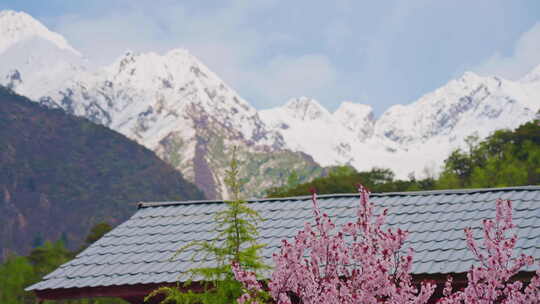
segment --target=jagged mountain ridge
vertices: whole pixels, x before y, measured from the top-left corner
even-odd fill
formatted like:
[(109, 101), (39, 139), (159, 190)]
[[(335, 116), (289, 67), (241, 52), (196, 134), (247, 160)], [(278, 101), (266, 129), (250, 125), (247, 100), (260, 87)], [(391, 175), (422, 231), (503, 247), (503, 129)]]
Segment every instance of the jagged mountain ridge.
[(138, 54), (129, 52), (112, 64), (95, 73), (79, 75), (54, 94), (41, 98), (40, 102), (53, 107), (60, 107), (75, 115), (88, 117), (96, 122), (120, 131), (128, 136), (137, 140), (151, 149), (156, 149), (159, 144), (160, 134), (176, 131), (175, 120), (181, 120), (181, 125), (189, 127), (189, 112), (195, 110), (203, 111), (213, 118), (223, 123), (223, 127), (227, 127), (236, 132), (235, 136), (254, 144), (282, 148), (284, 143), (275, 133), (265, 130), (258, 117), (257, 111), (186, 50), (173, 50), (162, 56), (155, 53)]
[(232, 144), (242, 147), (241, 155), (247, 162), (244, 174), (251, 179), (246, 188), (246, 194), (256, 194), (265, 187), (279, 185), (291, 170), (305, 168), (303, 175), (306, 180), (321, 170), (313, 160), (323, 165), (350, 164), (361, 170), (375, 166), (392, 168), (402, 178), (411, 172), (420, 173), (426, 166), (436, 172), (451, 150), (462, 145), (465, 137), (477, 130), (480, 138), (499, 128), (512, 128), (532, 118), (538, 107), (538, 70), (519, 81), (509, 81), (494, 77), (483, 77), (469, 73), (408, 105), (396, 105), (387, 110), (380, 118), (376, 119), (370, 106), (345, 102), (332, 114), (313, 99), (305, 98), (292, 99), (283, 107), (258, 112), (195, 57), (184, 50), (173, 50), (163, 55), (152, 53), (141, 54), (128, 52), (110, 65), (95, 72), (85, 70), (84, 65), (68, 64), (76, 69), (60, 86), (50, 85), (48, 90), (43, 89), (26, 92), (20, 83), (28, 82), (15, 64), (5, 73), (19, 93), (39, 97), (40, 103), (52, 107), (57, 107), (115, 129), (151, 149), (182, 172), (186, 177), (204, 189), (208, 197), (227, 196), (222, 180)]
[[(393, 106), (383, 113), (380, 118), (374, 120), (371, 108), (364, 105), (344, 103), (333, 113), (329, 112), (313, 99), (303, 98), (290, 100), (285, 106), (261, 111), (261, 116), (266, 123), (283, 136), (287, 145), (296, 151), (303, 151), (313, 156), (315, 160), (324, 165), (349, 164), (359, 169), (368, 169), (372, 167), (388, 167), (395, 171), (398, 177), (404, 178), (410, 173), (422, 176), (425, 167), (432, 173), (436, 173), (449, 153), (455, 149), (464, 147), (465, 138), (471, 135), (484, 138), (496, 130), (506, 128), (512, 129), (535, 118), (536, 114), (540, 108), (540, 65), (521, 80), (512, 81), (496, 77), (483, 77), (469, 72), (410, 104)], [(322, 113), (319, 115), (301, 116), (305, 109), (310, 109), (309, 113)], [(358, 111), (344, 110), (354, 106)]]
[(374, 118), (371, 107), (347, 102), (343, 103), (336, 112), (331, 113), (315, 100), (307, 97), (302, 97), (289, 100), (285, 106), (273, 109), (260, 111), (261, 118), (271, 128), (282, 135), (288, 147), (296, 151), (302, 151), (313, 156), (315, 160), (326, 166), (350, 162), (351, 158), (349, 154), (351, 142), (363, 142), (373, 131)]
[[(153, 150), (163, 159), (169, 162), (205, 191), (206, 195), (211, 198), (227, 196), (227, 188), (223, 182), (233, 145), (241, 147), (240, 154), (247, 167), (261, 157), (269, 162), (266, 166), (274, 166), (277, 171), (283, 171), (281, 175), (286, 175), (295, 168), (304, 171), (306, 179), (312, 176), (320, 168), (307, 155), (286, 151), (281, 136), (265, 127), (254, 108), (186, 50), (177, 49), (162, 55), (151, 53), (140, 54), (129, 52), (112, 64), (95, 73), (80, 74), (57, 92), (40, 98), (40, 103), (52, 107), (59, 107), (74, 115), (83, 116), (120, 132)], [(250, 177), (245, 193), (250, 196), (260, 194), (262, 190), (280, 183), (278, 176), (268, 179), (258, 178), (262, 166), (252, 171), (244, 170), (243, 174)]]

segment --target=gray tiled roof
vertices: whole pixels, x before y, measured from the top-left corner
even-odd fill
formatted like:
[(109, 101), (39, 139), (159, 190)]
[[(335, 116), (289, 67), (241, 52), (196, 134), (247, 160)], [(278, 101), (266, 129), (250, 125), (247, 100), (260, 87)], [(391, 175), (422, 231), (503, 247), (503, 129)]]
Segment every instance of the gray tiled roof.
[[(27, 289), (33, 290), (173, 282), (186, 279), (186, 275), (178, 275), (183, 271), (213, 262), (209, 261), (191, 262), (190, 252), (181, 253), (174, 262), (169, 260), (179, 247), (192, 240), (211, 240), (215, 236), (213, 217), (215, 212), (226, 207), (219, 201), (199, 201), (192, 202), (142, 203), (138, 211), (128, 220), (111, 231), (72, 260), (48, 275), (40, 282)], [(540, 258), (540, 186), (510, 188), (411, 192), (372, 194), (371, 200), (377, 207), (390, 209), (387, 219), (390, 226), (399, 227), (410, 232), (407, 245), (415, 249), (413, 273), (421, 274), (466, 272), (474, 261), (465, 244), (463, 228), (468, 227), (479, 228), (482, 219), (494, 217), (496, 198), (511, 199), (514, 203), (514, 220), (519, 238), (517, 251)], [(251, 206), (266, 220), (260, 225), (261, 242), (267, 244), (262, 254), (270, 264), (272, 253), (278, 250), (281, 239), (293, 237), (306, 221), (312, 221), (311, 197), (292, 197), (294, 198), (251, 200)], [(334, 219), (338, 225), (354, 220), (355, 212), (358, 205), (358, 195), (354, 194), (319, 195), (320, 208)]]

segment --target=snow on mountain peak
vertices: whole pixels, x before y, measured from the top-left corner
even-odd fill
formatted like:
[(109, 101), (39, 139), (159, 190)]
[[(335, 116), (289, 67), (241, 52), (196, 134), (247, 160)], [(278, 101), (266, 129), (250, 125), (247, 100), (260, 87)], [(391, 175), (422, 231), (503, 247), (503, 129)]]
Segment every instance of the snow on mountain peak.
[(298, 119), (304, 121), (314, 120), (321, 119), (328, 119), (331, 115), (319, 102), (314, 99), (306, 97), (300, 97), (291, 99), (285, 104), (284, 108), (288, 111), (292, 118)]
[(338, 109), (333, 113), (334, 118), (340, 122), (344, 126), (348, 129), (355, 133), (356, 136), (361, 142), (372, 135), (374, 126), (375, 120), (372, 107), (368, 105), (354, 103), (349, 101), (344, 101), (346, 102), (342, 102)]
[(497, 77), (484, 77), (471, 72), (465, 72), (461, 77), (451, 81), (434, 91), (423, 96), (416, 101), (406, 106), (398, 105), (390, 107), (377, 122), (375, 130), (376, 135), (382, 138), (386, 138), (404, 147), (417, 144), (422, 144), (436, 137), (464, 137), (473, 131), (469, 122), (482, 120), (488, 125), (481, 130), (481, 136), (486, 136), (495, 129), (492, 124), (491, 128), (488, 122), (500, 116), (508, 116), (502, 110), (506, 105), (515, 102), (506, 97), (512, 96), (513, 91), (509, 89), (511, 82)]
[(121, 77), (135, 81), (140, 81), (139, 85), (147, 86), (157, 81), (162, 85), (169, 87), (175, 85), (172, 83), (163, 83), (164, 80), (172, 81), (173, 77), (177, 85), (178, 84), (185, 81), (190, 81), (194, 78), (207, 78), (211, 71), (187, 51), (182, 49), (176, 49), (170, 51), (163, 55), (158, 54), (154, 52), (141, 53), (128, 51), (109, 66), (104, 69), (115, 77)]
[(55, 91), (75, 75), (85, 70), (86, 61), (81, 54), (72, 48), (62, 36), (49, 30), (41, 23), (25, 13), (6, 10), (0, 12), (0, 85), (11, 87), (18, 93), (33, 99), (37, 99), (51, 91)]
[(534, 68), (521, 79), (520, 81), (525, 82), (540, 82), (540, 65), (539, 65)]
[(33, 38), (41, 38), (51, 42), (61, 49), (69, 51), (81, 57), (81, 54), (72, 47), (69, 44), (60, 34), (51, 31), (38, 21), (29, 15), (23, 12), (18, 12), (10, 10), (0, 11), (0, 53), (1, 53), (20, 42)]
[(168, 51), (166, 55), (168, 57), (186, 57), (196, 60), (195, 58), (187, 49), (177, 48), (178, 49), (173, 49)]
[[(243, 151), (256, 152), (274, 153), (283, 149), (283, 139), (274, 132), (269, 131), (258, 115), (257, 111), (205, 65), (187, 51), (182, 49), (176, 49), (162, 54), (151, 52), (143, 53), (128, 51), (118, 58), (113, 63), (94, 72), (81, 73), (63, 84), (61, 88), (39, 98), (39, 102), (47, 106), (61, 108), (71, 114), (82, 116), (111, 128), (137, 141), (148, 148), (180, 170), (186, 177), (204, 187), (211, 197), (216, 193), (227, 193), (222, 181), (222, 164), (215, 161), (227, 156), (232, 146), (241, 146)], [(209, 189), (217, 185), (220, 189)]]
[(259, 115), (266, 125), (280, 134), (283, 138), (288, 148), (294, 151), (300, 151), (304, 152), (309, 151), (309, 155), (313, 156), (316, 161), (323, 165), (328, 165), (335, 164), (336, 156), (344, 163), (348, 160), (348, 147), (346, 143), (347, 139), (355, 137), (353, 133), (345, 127), (326, 109), (313, 99), (304, 97), (290, 99), (284, 106), (265, 110), (259, 111)]
[(242, 112), (248, 115), (256, 115), (256, 110), (227, 85), (214, 73), (194, 56), (184, 49), (174, 49), (162, 55), (153, 52), (143, 53), (128, 52), (104, 69), (106, 76), (101, 76), (118, 85), (131, 87), (136, 91), (144, 91), (166, 95), (186, 95), (182, 98), (167, 98), (184, 104), (191, 103), (196, 103), (202, 106), (207, 110), (221, 115), (222, 106), (234, 110), (238, 113)]
[(481, 78), (482, 77), (474, 72), (470, 71), (465, 71), (461, 77), (460, 76), (459, 80), (464, 82), (473, 80), (477, 80)]
[[(375, 121), (371, 107), (350, 102), (343, 102), (338, 109), (325, 120), (318, 119), (314, 120), (305, 119), (297, 113), (315, 113), (324, 112), (317, 103), (305, 98), (290, 101), (283, 107), (261, 111), (261, 116), (268, 125), (282, 135), (288, 147), (312, 155), (314, 159), (323, 165), (349, 164), (360, 170), (368, 169), (374, 166), (391, 168), (399, 178), (405, 178), (410, 171), (421, 175), (424, 168), (438, 172), (441, 164), (451, 151), (464, 145), (464, 139), (473, 133), (483, 139), (497, 129), (506, 128), (514, 128), (534, 118), (540, 106), (540, 82), (517, 82), (495, 77), (484, 77), (472, 72), (465, 72), (462, 76), (427, 94), (407, 105), (393, 105)], [(540, 75), (540, 68), (529, 75)], [(307, 117), (318, 117), (313, 114)], [(312, 108), (317, 110), (307, 111)]]
[[(283, 106), (259, 112), (186, 49), (176, 49), (160, 54), (154, 52), (140, 53), (128, 51), (110, 65), (92, 73), (85, 70), (79, 53), (72, 48), (62, 36), (50, 31), (39, 22), (26, 14), (12, 11), (0, 11), (0, 84), (12, 87), (19, 93), (35, 99), (46, 105), (65, 109), (69, 113), (86, 117), (122, 133), (153, 150), (187, 175), (193, 177), (195, 168), (201, 168), (201, 176), (210, 174), (205, 166), (222, 166), (213, 160), (215, 155), (223, 152), (224, 147), (240, 144), (254, 150), (275, 151), (285, 148), (306, 153), (322, 165), (350, 164), (360, 170), (367, 170), (374, 166), (391, 168), (401, 178), (413, 171), (419, 173), (425, 168), (439, 166), (451, 151), (463, 144), (463, 139), (475, 131), (482, 139), (497, 129), (515, 127), (534, 118), (540, 106), (540, 65), (518, 82), (494, 77), (484, 77), (469, 71), (409, 104), (392, 106), (376, 121), (371, 106), (345, 101), (332, 114), (314, 99), (306, 97), (292, 98)], [(206, 148), (213, 151), (209, 163), (200, 159)], [(214, 147), (208, 143), (216, 139)]]
[(335, 116), (341, 118), (348, 117), (352, 119), (360, 119), (364, 120), (365, 119), (374, 120), (373, 112), (373, 108), (369, 105), (354, 103), (350, 101), (343, 101), (334, 113)]
[(219, 130), (228, 130), (230, 138), (239, 138), (257, 146), (266, 145), (279, 148), (282, 144), (279, 138), (266, 130), (255, 109), (226, 84), (206, 66), (186, 50), (176, 49), (162, 55), (154, 52), (139, 53), (135, 52), (127, 52), (110, 65), (94, 73), (82, 74), (57, 93), (49, 95), (47, 100), (54, 106), (59, 106), (74, 114), (87, 117), (94, 121), (110, 127), (138, 141), (149, 148), (156, 149), (161, 145), (163, 139), (172, 134), (184, 134), (186, 138), (191, 136), (199, 129), (203, 129), (212, 124)]

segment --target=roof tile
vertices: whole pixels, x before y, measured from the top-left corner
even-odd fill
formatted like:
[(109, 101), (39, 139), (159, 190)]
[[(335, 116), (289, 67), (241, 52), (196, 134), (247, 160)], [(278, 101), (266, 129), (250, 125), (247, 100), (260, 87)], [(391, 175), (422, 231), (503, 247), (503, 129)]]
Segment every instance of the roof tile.
[[(211, 240), (215, 235), (213, 219), (215, 212), (225, 209), (224, 204), (217, 202), (169, 202), (162, 204), (144, 204), (134, 215), (76, 257), (45, 277), (42, 282), (29, 287), (29, 290), (152, 283), (175, 282), (179, 276), (184, 281), (188, 276), (186, 271), (197, 265), (212, 265), (209, 261), (191, 261), (195, 249), (188, 249), (178, 254), (174, 261), (170, 260), (178, 248), (193, 240)], [(372, 199), (379, 213), (384, 207), (389, 209), (387, 220), (390, 227), (398, 227), (411, 232), (404, 247), (412, 246), (415, 251), (412, 273), (442, 273), (467, 271), (475, 260), (464, 242), (463, 228), (470, 226), (475, 227), (475, 238), (480, 238), (480, 220), (495, 216), (495, 200), (502, 197), (514, 200), (514, 219), (518, 227), (516, 232), (520, 238), (516, 244), (518, 251), (540, 258), (540, 186), (502, 189), (480, 189), (373, 194)], [(261, 242), (267, 244), (261, 254), (271, 263), (272, 254), (278, 250), (283, 238), (292, 238), (305, 222), (313, 221), (312, 203), (309, 197), (281, 199), (254, 200), (250, 204), (265, 220), (260, 226)], [(338, 226), (355, 220), (358, 203), (358, 195), (320, 195), (319, 200), (320, 209), (333, 217)]]

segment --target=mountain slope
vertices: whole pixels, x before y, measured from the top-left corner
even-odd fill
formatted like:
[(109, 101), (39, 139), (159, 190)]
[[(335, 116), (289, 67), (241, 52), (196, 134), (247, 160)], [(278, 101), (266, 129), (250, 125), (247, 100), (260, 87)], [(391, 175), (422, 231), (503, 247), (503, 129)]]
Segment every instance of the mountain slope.
[[(154, 53), (127, 53), (112, 64), (94, 73), (80, 74), (55, 93), (40, 98), (40, 103), (48, 106), (61, 108), (72, 114), (85, 117), (118, 131), (146, 146), (183, 173), (191, 181), (197, 184), (209, 198), (228, 197), (223, 180), (233, 146), (239, 146), (241, 159), (247, 169), (242, 172), (248, 182), (244, 188), (244, 196), (260, 195), (264, 189), (281, 184), (280, 176), (286, 176), (295, 169), (301, 170), (303, 179), (308, 179), (318, 174), (320, 167), (307, 155), (284, 150), (282, 137), (267, 129), (254, 108), (229, 87), (216, 75), (187, 51), (178, 49), (162, 55)], [(277, 174), (262, 176), (266, 166)], [(264, 158), (265, 168), (258, 165)]]
[[(14, 22), (18, 24), (10, 35), (16, 37), (0, 56), (0, 82), (19, 93), (30, 97), (51, 108), (60, 108), (71, 114), (84, 117), (122, 133), (157, 153), (159, 157), (174, 165), (185, 177), (199, 186), (209, 198), (227, 197), (227, 190), (222, 181), (234, 145), (239, 146), (245, 169), (243, 173), (248, 182), (243, 190), (245, 196), (261, 195), (266, 187), (282, 185), (281, 176), (287, 176), (297, 168), (303, 181), (318, 175), (321, 169), (307, 154), (285, 150), (282, 138), (265, 127), (254, 108), (196, 58), (183, 49), (174, 50), (162, 55), (154, 53), (126, 53), (112, 64), (92, 72), (85, 68), (85, 61), (59, 35), (48, 31), (37, 21), (23, 13), (8, 12), (2, 15), (6, 23)], [(43, 51), (35, 52), (36, 45), (40, 45)], [(263, 170), (269, 170), (274, 173), (263, 175)]]
[(120, 223), (132, 214), (138, 201), (186, 200), (203, 198), (202, 193), (193, 185), (185, 181), (181, 174), (161, 160), (151, 151), (133, 142), (115, 131), (67, 114), (63, 111), (45, 108), (0, 86), (0, 173), (0, 255), (9, 248), (25, 254), (35, 240), (42, 239), (56, 239), (66, 236), (71, 248), (78, 247), (92, 225), (100, 221), (106, 221), (112, 224)]

